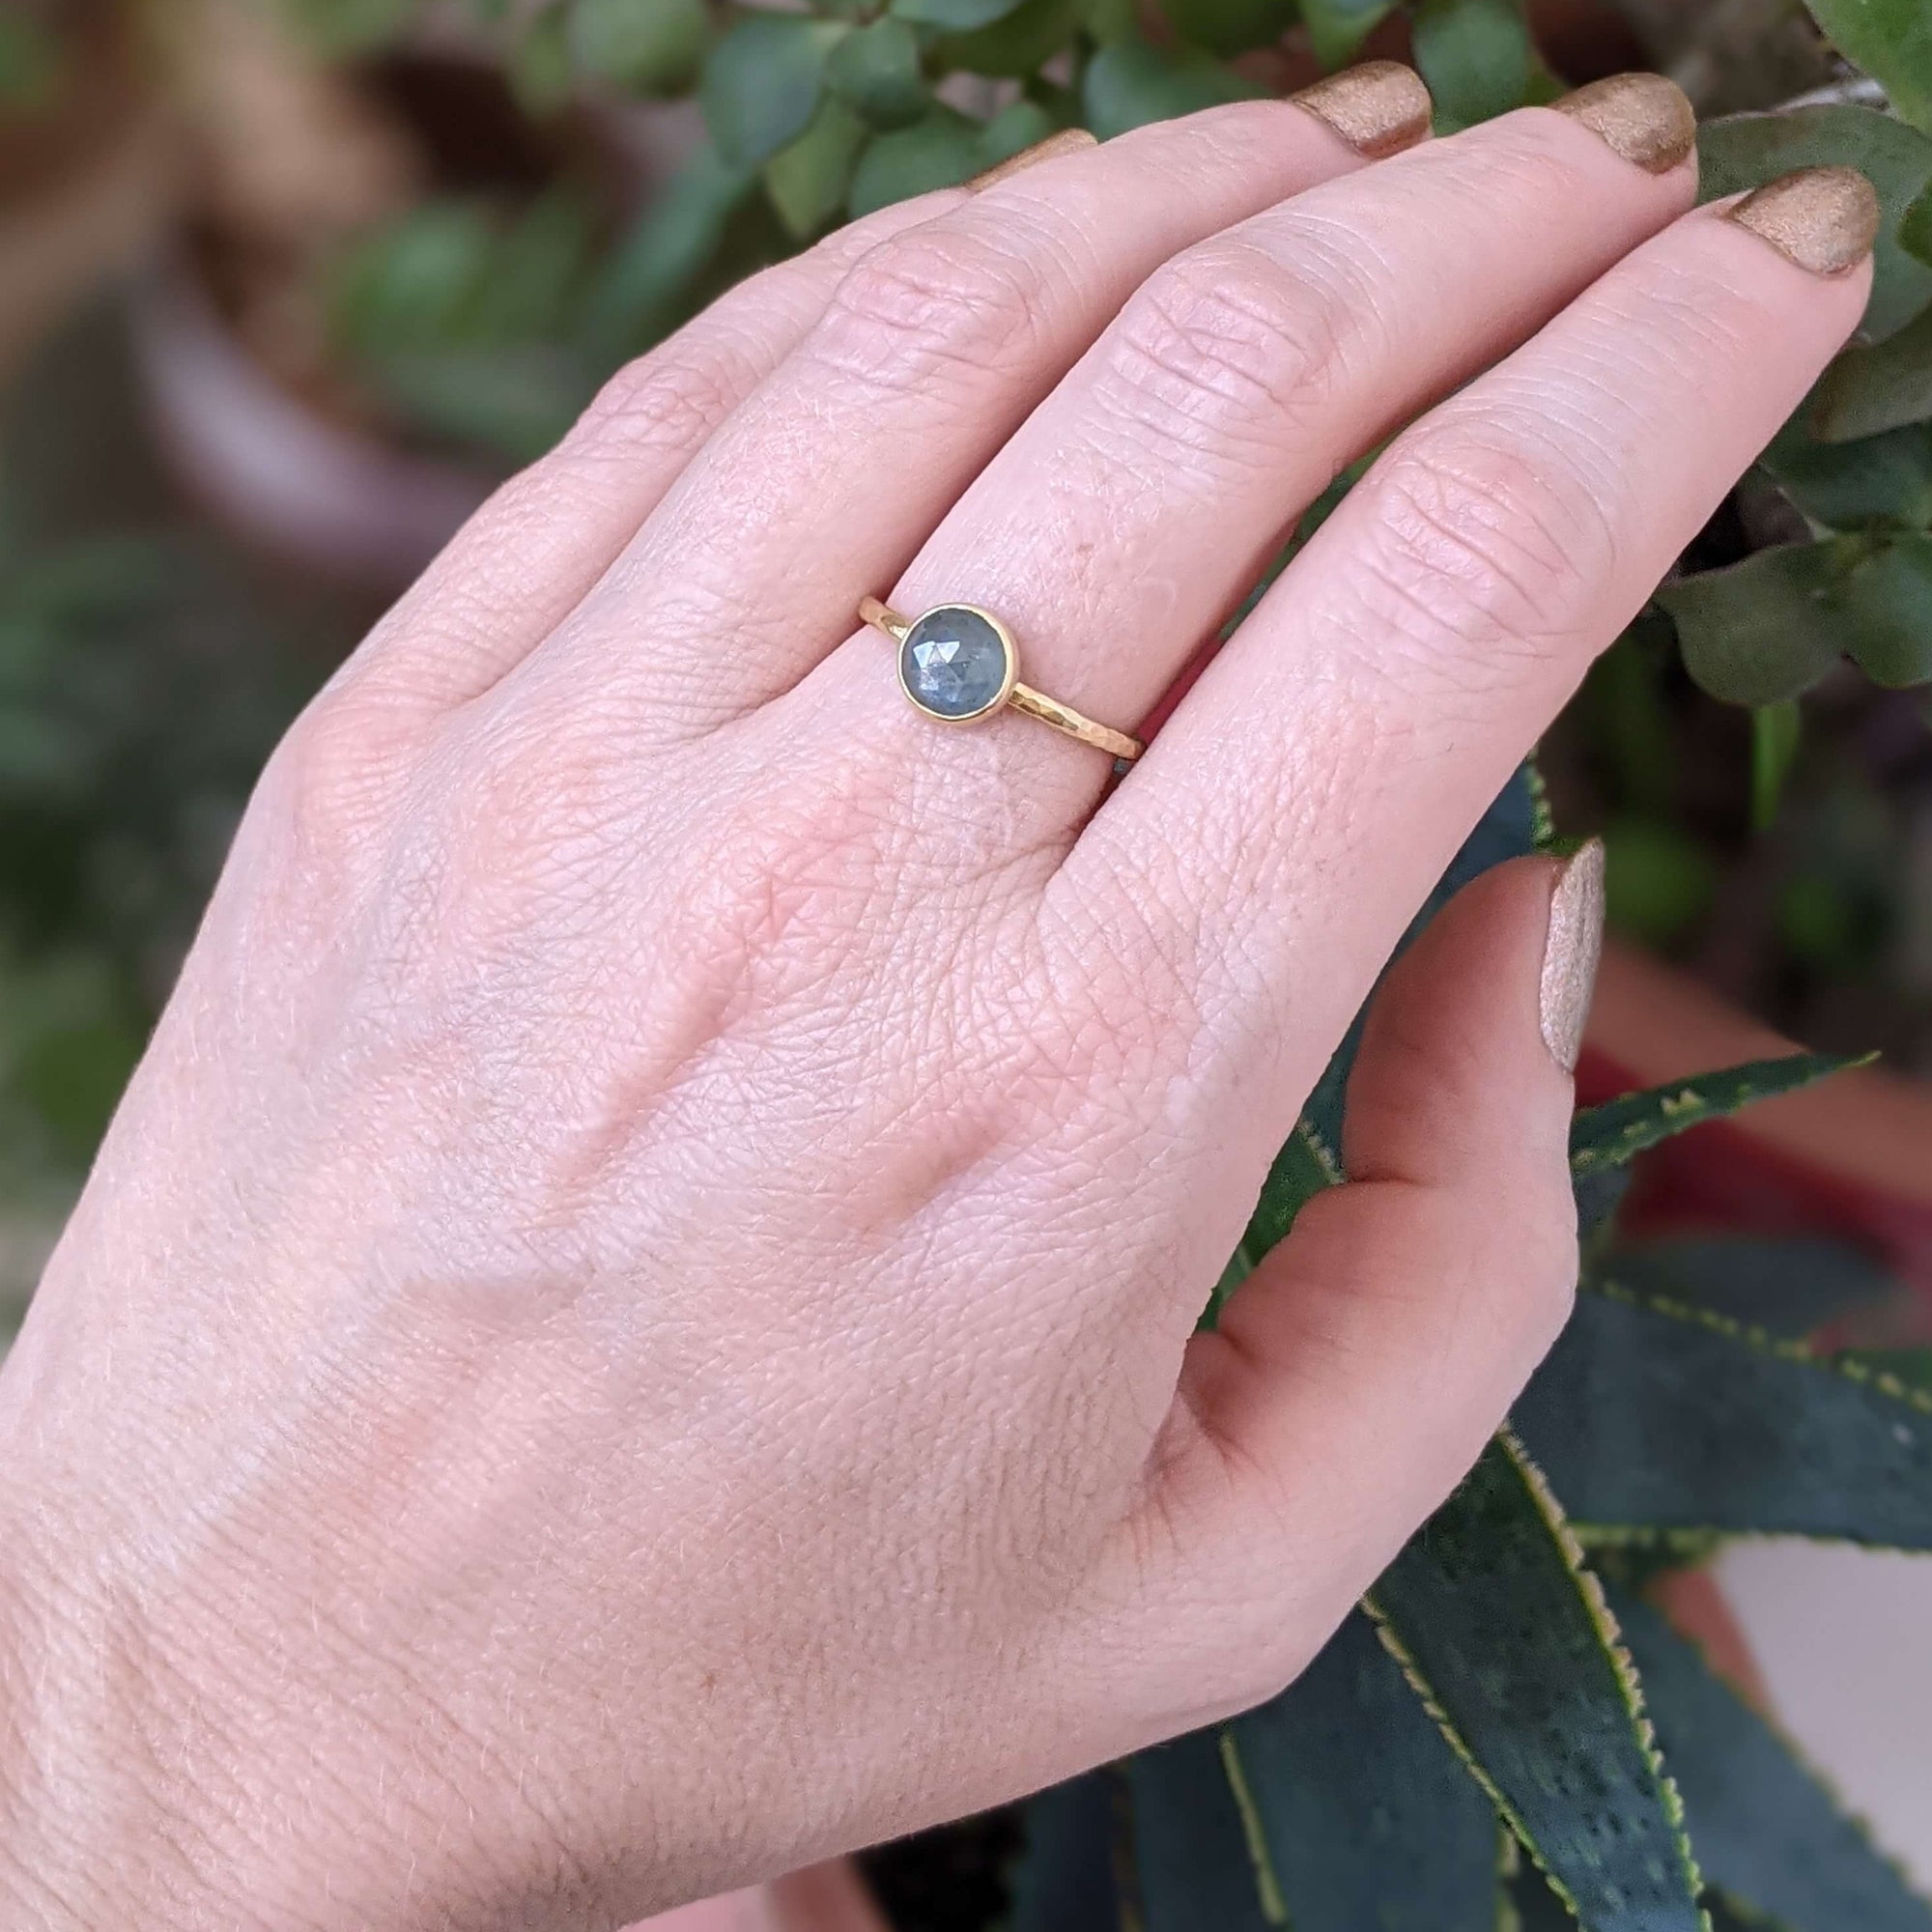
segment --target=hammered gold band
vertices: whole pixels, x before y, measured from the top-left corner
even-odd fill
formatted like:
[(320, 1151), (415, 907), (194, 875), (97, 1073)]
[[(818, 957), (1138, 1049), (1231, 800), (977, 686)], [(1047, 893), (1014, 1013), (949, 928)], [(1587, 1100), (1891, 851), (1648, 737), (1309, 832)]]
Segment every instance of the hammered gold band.
[(1016, 643), (1004, 622), (980, 607), (955, 603), (937, 606), (911, 621), (869, 595), (858, 607), (862, 621), (892, 639), (899, 647), (899, 683), (908, 700), (924, 715), (949, 724), (980, 722), (1009, 706), (1124, 763), (1137, 759), (1145, 748), (1140, 740), (1094, 721), (1018, 680)]

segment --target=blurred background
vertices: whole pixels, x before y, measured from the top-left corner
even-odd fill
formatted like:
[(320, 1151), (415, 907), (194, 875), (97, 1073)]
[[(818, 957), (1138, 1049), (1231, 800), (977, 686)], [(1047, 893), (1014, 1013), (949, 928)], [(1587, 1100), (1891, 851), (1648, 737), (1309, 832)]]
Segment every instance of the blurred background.
[[(1734, 122), (1706, 156), (1719, 185), (1841, 154), (1870, 167), (1889, 198), (1872, 333), (1699, 539), (1667, 589), (1602, 663), (1541, 755), (1558, 831), (1606, 835), (1615, 934), (1584, 1074), (1586, 1094), (1747, 1057), (1773, 1030), (1817, 1047), (1882, 1051), (1883, 1065), (1678, 1145), (1636, 1205), (1661, 1227), (1709, 1224), (1831, 1238), (1899, 1284), (1876, 1342), (1932, 1337), (1932, 52), (1885, 79), (1850, 63), (1799, 0), (848, 0), (765, 11), (675, 0), (0, 0), (0, 1338), (12, 1328), (172, 978), (257, 769), (290, 717), (497, 478), (547, 448), (602, 381), (735, 277), (860, 211), (968, 174), (1076, 119), (1104, 134), (1240, 92), (1283, 92), (1364, 53), (1417, 60), (1450, 128), (1633, 65), (1672, 72), (1708, 117), (1782, 108), (1776, 122)], [(1918, 1746), (1932, 1681), (1897, 1677), (1900, 1634), (1932, 1613), (1920, 1564), (1895, 1588), (1753, 1548), (1736, 1556), (1749, 1632), (1786, 1713), (1923, 1871), (1932, 1872), (1932, 1758)], [(1824, 1618), (1844, 1666), (1825, 1692), (1803, 1667)], [(1858, 1659), (1889, 1659), (1860, 1693)]]

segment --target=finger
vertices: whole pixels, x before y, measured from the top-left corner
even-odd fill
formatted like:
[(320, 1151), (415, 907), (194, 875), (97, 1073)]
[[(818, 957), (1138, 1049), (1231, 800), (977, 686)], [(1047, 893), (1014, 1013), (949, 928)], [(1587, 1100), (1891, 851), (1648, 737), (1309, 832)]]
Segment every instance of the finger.
[[(1219, 1074), (1237, 1109), (1250, 1108), (1258, 1140), (1277, 1141), (1407, 922), (1489, 802), (1574, 689), (1805, 392), (1862, 312), (1869, 266), (1812, 273), (1744, 226), (1765, 203), (1697, 213), (1626, 258), (1532, 342), (1401, 436), (1313, 538), (1183, 699), (1133, 774), (1092, 820), (1048, 892), (1049, 927), (1088, 947), (1104, 940), (1123, 974), (1176, 985), (1186, 1008), (1215, 1010), (1221, 1038), (1243, 1046)], [(1838, 170), (1800, 185), (1813, 222), (1840, 236), (1842, 259), (1868, 248), (1875, 204), (1860, 177)], [(1795, 222), (1790, 190), (1771, 189), (1774, 211)]]
[[(907, 614), (960, 598), (998, 611), (1020, 639), (1021, 677), (1091, 717), (1131, 731), (1279, 548), (1285, 531), (1342, 469), (1425, 405), (1517, 345), (1632, 247), (1686, 211), (1695, 193), (1690, 105), (1669, 81), (1646, 74), (1622, 82), (1622, 137), (1638, 119), (1646, 132), (1635, 165), (1576, 114), (1528, 109), (1307, 192), (1179, 254), (1152, 276), (1074, 371), (987, 467), (902, 578), (894, 601)], [(938, 783), (957, 788), (952, 760), (980, 755), (948, 733), (942, 743), (901, 701), (876, 638), (861, 635), (813, 686), (823, 709), (795, 729), (895, 732), (920, 763), (939, 762)], [(1106, 781), (1107, 762), (1064, 737), (1008, 720), (1010, 787), (1071, 831)], [(1036, 814), (1014, 828), (1033, 837)]]
[(805, 253), (749, 277), (654, 350), (615, 375), (555, 449), (498, 488), (371, 634), (337, 681), (358, 685), (391, 710), (414, 715), (453, 707), (488, 688), (574, 609), (629, 541), (709, 435), (804, 337), (851, 265), (879, 243), (959, 204), (967, 191), (953, 188), (901, 203), (838, 230)]
[(615, 567), (519, 682), (595, 691), (604, 718), (613, 695), (667, 712), (684, 734), (751, 711), (792, 684), (853, 628), (857, 597), (894, 579), (976, 473), (1156, 266), (1178, 250), (1321, 180), (1363, 164), (1364, 156), (1321, 112), (1373, 150), (1427, 133), (1428, 96), (1412, 73), (1385, 63), (1312, 89), (1298, 104), (1249, 100), (1139, 130), (1084, 153), (1063, 154), (880, 245), (856, 264), (801, 347), (710, 441)]
[(1458, 895), (1391, 972), (1372, 1008), (1347, 1098), (1347, 1183), (1317, 1196), (1225, 1307), (1217, 1330), (1190, 1342), (1176, 1409), (1156, 1459), (1155, 1487), (1132, 1547), (1166, 1548), (1142, 1614), (1173, 1634), (1177, 1605), (1222, 1660), (1221, 1679), (1206, 1694), (1224, 1710), (1257, 1701), (1293, 1676), (1473, 1461), (1566, 1320), (1577, 1274), (1576, 1224), (1567, 1155), (1573, 1067), (1603, 921), (1602, 848), (1593, 842), (1563, 867), (1543, 859), (1516, 860), (1484, 875)]

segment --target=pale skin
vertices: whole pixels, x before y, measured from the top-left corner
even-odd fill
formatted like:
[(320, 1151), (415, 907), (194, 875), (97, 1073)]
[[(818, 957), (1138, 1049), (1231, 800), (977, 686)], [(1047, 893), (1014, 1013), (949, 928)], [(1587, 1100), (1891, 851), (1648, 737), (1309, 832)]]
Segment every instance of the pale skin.
[[(1649, 172), (1571, 118), (1535, 108), (1373, 164), (1295, 104), (1244, 102), (886, 212), (745, 285), (621, 379), (561, 447), (492, 501), (300, 719), (268, 769), (174, 999), (0, 1381), (0, 1919), (58, 1927), (608, 1927), (1009, 1798), (1265, 1697), (1290, 1680), (1472, 1459), (1564, 1321), (1577, 1263), (1564, 1149), (1572, 1082), (1538, 1020), (1554, 865), (1525, 859), (1472, 886), (1383, 984), (1350, 1097), (1347, 1183), (1312, 1208), (1207, 1336), (1194, 1324), (1304, 1097), (1441, 868), (1522, 755), (1859, 320), (1869, 270), (1815, 273), (1694, 200), (1694, 160)], [(1178, 704), (1122, 783), (1103, 756), (1017, 716), (949, 729), (911, 710), (857, 601), (985, 603), (1021, 638), (1027, 681), (1126, 729), (1149, 716), (1330, 475), (1418, 415)]]

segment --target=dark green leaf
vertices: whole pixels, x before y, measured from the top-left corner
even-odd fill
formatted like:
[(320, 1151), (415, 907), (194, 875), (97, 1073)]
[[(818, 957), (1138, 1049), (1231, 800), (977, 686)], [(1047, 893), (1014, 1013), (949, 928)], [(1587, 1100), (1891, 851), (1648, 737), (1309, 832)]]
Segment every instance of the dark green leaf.
[(1675, 818), (1620, 817), (1605, 828), (1607, 917), (1613, 931), (1658, 949), (1669, 946), (1705, 915), (1715, 897), (1720, 875), (1719, 865), (1701, 837)]
[(1295, 0), (1162, 0), (1162, 10), (1180, 38), (1219, 57), (1277, 43), (1296, 16)]
[(1100, 48), (1089, 62), (1082, 81), (1086, 121), (1103, 141), (1136, 127), (1185, 114), (1237, 98), (1250, 91), (1227, 69), (1205, 53), (1189, 50), (1163, 52), (1137, 36), (1121, 38)]
[(1413, 21), (1415, 62), (1434, 97), (1438, 128), (1447, 131), (1486, 120), (1524, 104), (1530, 82), (1533, 50), (1520, 0), (1423, 0)]
[(1866, 1063), (1861, 1059), (1815, 1053), (1799, 1053), (1692, 1076), (1626, 1095), (1577, 1113), (1573, 1120), (1570, 1145), (1573, 1175), (1582, 1175), (1604, 1166), (1625, 1163), (1637, 1153), (1690, 1128), (1737, 1112), (1752, 1103), (1805, 1087), (1826, 1076)]
[(764, 177), (767, 193), (789, 233), (799, 241), (809, 240), (828, 225), (843, 207), (861, 153), (870, 137), (867, 124), (842, 101), (827, 98), (805, 133), (766, 163)]
[(876, 136), (867, 149), (855, 173), (848, 203), (849, 213), (856, 217), (907, 197), (963, 182), (982, 167), (980, 128), (972, 121), (949, 108), (939, 107), (912, 127)]
[(1025, 97), (1009, 103), (984, 126), (978, 144), (981, 165), (988, 168), (1057, 132), (1065, 125), (1045, 105)]
[(593, 396), (595, 384), (587, 370), (554, 345), (528, 343), (471, 347), (447, 345), (428, 353), (400, 353), (369, 358), (369, 369), (381, 389), (403, 414), (436, 437), (521, 464), (531, 462), (554, 446)]
[(1932, 417), (1932, 307), (1906, 326), (1878, 344), (1851, 346), (1841, 353), (1819, 382), (1804, 419), (1813, 436), (1832, 443), (1866, 439)]
[(518, 102), (526, 114), (539, 118), (554, 115), (569, 103), (574, 90), (575, 78), (568, 36), (568, 13), (562, 5), (554, 5), (531, 19), (517, 40), (507, 65), (506, 77)]
[(645, 95), (668, 95), (686, 89), (697, 75), (708, 33), (708, 15), (704, 0), (572, 0), (568, 35), (574, 61), (581, 71)]
[(829, 54), (850, 30), (846, 23), (798, 14), (762, 12), (743, 14), (706, 59), (699, 94), (706, 120), (722, 158), (733, 166), (756, 166), (803, 134), (818, 107)]
[(1010, 14), (1023, 0), (891, 0), (891, 12), (899, 18), (944, 29), (953, 33), (968, 33), (989, 25)]
[(1518, 1404), (1515, 1421), (1578, 1520), (1599, 1531), (1635, 1537), (1681, 1532), (1789, 1533), (1915, 1548), (1932, 1548), (1932, 1398), (1864, 1362), (1818, 1357), (1766, 1330), (1680, 1303), (1635, 1297), (1605, 1283), (1581, 1295), (1574, 1319)]
[(1804, 693), (1836, 664), (1848, 645), (1837, 599), (1848, 574), (1848, 554), (1837, 542), (1780, 546), (1762, 551), (1737, 564), (1666, 582), (1655, 594), (1676, 625), (1687, 669), (1703, 690), (1725, 701), (1754, 706), (1780, 702)]
[(922, 70), (918, 42), (913, 29), (903, 20), (884, 16), (855, 30), (831, 52), (826, 65), (826, 83), (875, 128), (891, 129), (912, 125), (924, 115), (932, 103)]
[(1882, 84), (1895, 111), (1921, 128), (1932, 128), (1932, 14), (1920, 0), (1807, 0), (1811, 12), (1835, 48)]
[(1844, 648), (1877, 684), (1897, 689), (1932, 681), (1932, 535), (1909, 530), (1888, 539), (1855, 564), (1836, 594), (1845, 615)]
[(1917, 260), (1932, 266), (1932, 188), (1922, 192), (1907, 206), (1900, 222), (1898, 236), (1899, 245)]
[(1279, 1889), (1230, 1776), (1240, 1776), (1229, 1733), (1219, 1726), (1189, 1735), (1128, 1759), (1125, 1770), (1130, 1797), (1132, 1864), (1137, 1886), (1140, 1921), (1146, 1932), (1262, 1932), (1287, 1923)]
[(1766, 831), (1775, 823), (1788, 775), (1799, 749), (1802, 733), (1802, 712), (1795, 699), (1790, 699), (1755, 708), (1752, 714), (1752, 825), (1758, 831)]
[(1340, 68), (1353, 55), (1370, 33), (1393, 10), (1394, 0), (1301, 0), (1301, 11), (1315, 55), (1324, 68)]
[(10, 10), (0, 14), (0, 105), (14, 110), (43, 108), (54, 98), (64, 71), (62, 51), (50, 29), (31, 14)]
[(1025, 1808), (1025, 1847), (1010, 1878), (1011, 1910), (1006, 1932), (1120, 1932), (1121, 1918), (1115, 1873), (1114, 1848), (1118, 1808), (1126, 1801), (1114, 1775), (1099, 1771), (1051, 1788), (1030, 1800)]
[(1619, 1652), (1599, 1593), (1548, 1489), (1507, 1435), (1492, 1440), (1466, 1480), (1406, 1547), (1376, 1585), (1370, 1604), (1420, 1694), (1529, 1852), (1576, 1909), (1587, 1932), (1702, 1932), (1696, 1879), (1673, 1793), (1650, 1744), (1637, 1688)]
[(1021, 0), (1021, 4), (997, 21), (975, 32), (949, 36), (934, 43), (933, 59), (940, 68), (992, 77), (1023, 77), (1032, 73), (1063, 49), (1072, 38), (1078, 21), (1078, 0)]
[(1614, 1610), (1644, 1684), (1659, 1743), (1679, 1785), (1701, 1864), (1710, 1882), (1740, 1906), (1793, 1932), (1932, 1932), (1932, 1907), (1914, 1893), (1859, 1825), (1841, 1811), (1829, 1788), (1779, 1735), (1709, 1669), (1696, 1650), (1644, 1601), (1622, 1591), (1612, 1594)]
[(1932, 300), (1932, 266), (1914, 258), (1900, 246), (1897, 234), (1907, 207), (1932, 184), (1932, 140), (1883, 112), (1851, 105), (1823, 105), (1772, 114), (1739, 115), (1707, 123), (1699, 131), (1700, 197), (1708, 202), (1759, 185), (1789, 170), (1806, 165), (1843, 163), (1861, 168), (1879, 189), (1884, 217), (1875, 255), (1875, 281), (1862, 327), (1872, 339), (1882, 339), (1904, 326)]
[(1211, 1326), (1227, 1299), (1269, 1249), (1287, 1236), (1299, 1209), (1313, 1195), (1341, 1179), (1333, 1154), (1305, 1124), (1298, 1124), (1272, 1163), (1244, 1236), (1215, 1290), (1203, 1322)]
[(1919, 1346), (1900, 1349), (1849, 1349), (1837, 1352), (1833, 1359), (1839, 1364), (1898, 1384), (1921, 1395), (1932, 1396), (1932, 1347)]
[(1650, 1242), (1617, 1248), (1606, 1264), (1619, 1282), (1644, 1298), (1660, 1297), (1764, 1328), (1788, 1340), (1802, 1338), (1841, 1315), (1882, 1304), (1898, 1292), (1894, 1278), (1860, 1250), (1835, 1240), (1787, 1236), (1758, 1237), (1734, 1236)]
[(1785, 427), (1762, 459), (1763, 466), (1802, 512), (1815, 523), (1846, 532), (1887, 526), (1932, 527), (1932, 426), (1918, 425), (1858, 441), (1835, 443), (1819, 442), (1805, 431), (1802, 416)]
[(1356, 1610), (1288, 1691), (1231, 1724), (1254, 1810), (1294, 1932), (1494, 1932), (1499, 1830), (1494, 1811), (1418, 1701), (1367, 1617)]

